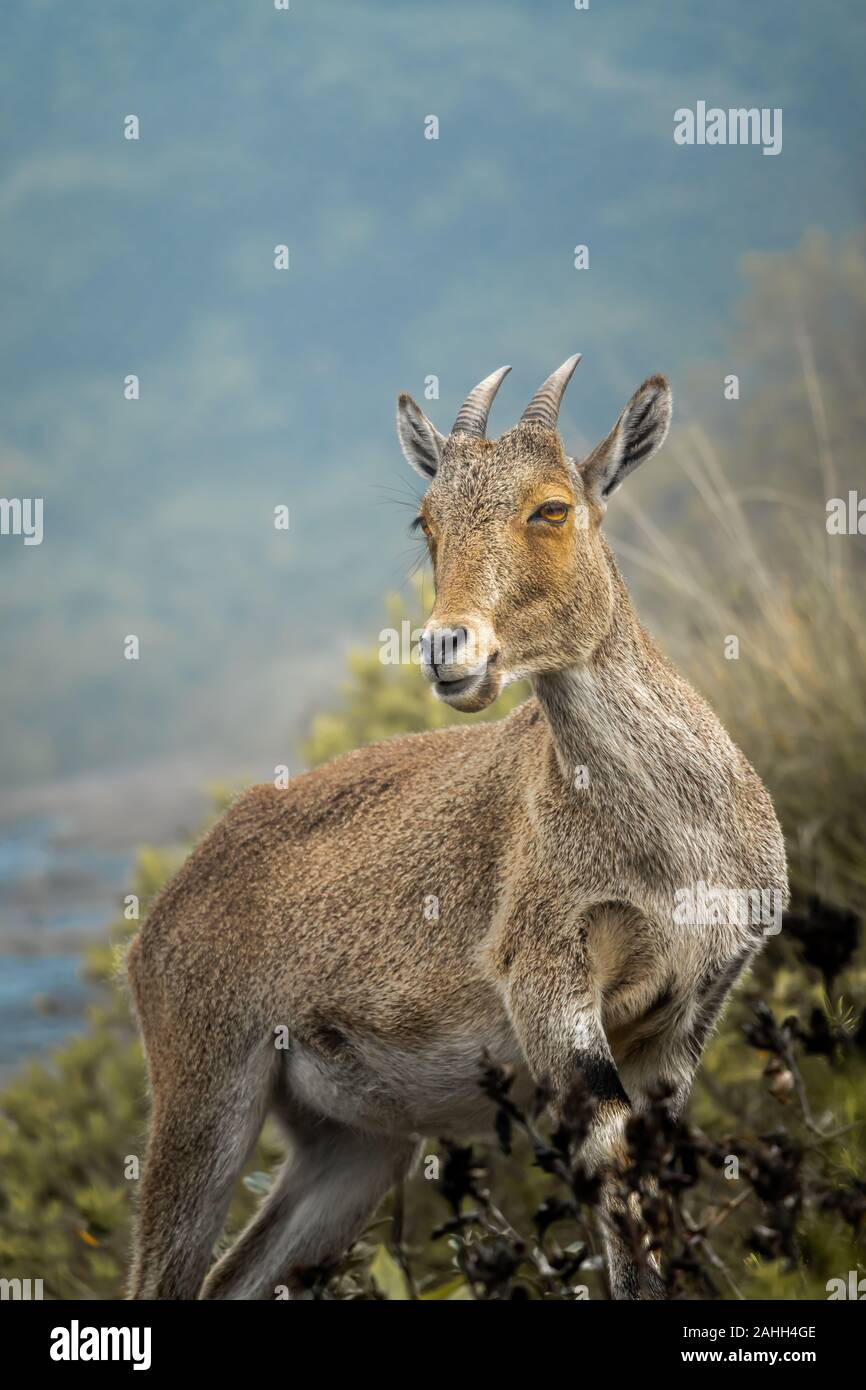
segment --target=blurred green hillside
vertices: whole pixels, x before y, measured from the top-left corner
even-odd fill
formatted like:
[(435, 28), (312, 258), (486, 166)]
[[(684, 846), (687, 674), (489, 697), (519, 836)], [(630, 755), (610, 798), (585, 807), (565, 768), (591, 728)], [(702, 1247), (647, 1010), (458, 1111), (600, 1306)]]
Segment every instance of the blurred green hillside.
[[(616, 498), (609, 517), (643, 617), (694, 684), (704, 692), (769, 785), (785, 832), (795, 896), (791, 915), (734, 1001), (707, 1053), (690, 1106), (690, 1119), (721, 1151), (751, 1154), (737, 1182), (704, 1164), (686, 1200), (696, 1270), (682, 1270), (683, 1296), (694, 1295), (707, 1268), (721, 1297), (825, 1298), (827, 1280), (863, 1270), (862, 1235), (866, 1225), (866, 959), (861, 922), (866, 906), (866, 642), (862, 622), (863, 537), (827, 535), (825, 500), (857, 486), (863, 405), (850, 352), (864, 340), (866, 273), (860, 248), (834, 256), (818, 241), (760, 271), (746, 317), (755, 369), (768, 371), (768, 396), (755, 389), (736, 429), (741, 448), (735, 464), (724, 461), (711, 423), (691, 422), (672, 443), (677, 486), (662, 471), (660, 486), (676, 498), (667, 518), (643, 504), (653, 488), (649, 468)], [(136, 1186), (129, 1159), (143, 1155), (147, 1103), (141, 1055), (117, 969), (134, 923), (116, 922), (108, 945), (90, 953), (85, 967), (103, 991), (83, 1036), (46, 1063), (29, 1066), (0, 1095), (0, 1273), (43, 1279), (47, 1297), (110, 1298), (122, 1296)], [(458, 1231), (432, 1242), (429, 1232), (450, 1214), (436, 1184), (411, 1179), (397, 1223), (377, 1223), (352, 1263), (329, 1284), (331, 1297), (484, 1296), (484, 1281), (472, 1278), (465, 1239)], [(303, 754), (310, 764), (388, 734), (441, 725), (450, 716), (426, 694), (416, 668), (383, 666), (374, 651), (357, 653), (335, 708), (313, 720)], [(520, 1141), (510, 1158), (479, 1145), (495, 1207), (532, 1250), (543, 1239), (535, 1213), (549, 1182)], [(231, 1212), (228, 1232), (235, 1232), (263, 1192), (279, 1146), (267, 1128)], [(142, 850), (135, 885), (143, 910), (185, 851)], [(764, 293), (793, 303), (791, 331), (766, 329)], [(507, 1276), (532, 1297), (559, 1296), (526, 1266)], [(389, 621), (414, 615), (412, 594), (390, 601)], [(581, 1271), (596, 1297), (604, 1294), (598, 1266)]]

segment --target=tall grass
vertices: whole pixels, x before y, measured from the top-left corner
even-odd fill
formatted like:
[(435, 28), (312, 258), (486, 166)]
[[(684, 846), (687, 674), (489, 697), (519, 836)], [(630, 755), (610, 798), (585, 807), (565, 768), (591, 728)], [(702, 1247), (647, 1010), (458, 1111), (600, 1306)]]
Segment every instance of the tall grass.
[(693, 490), (698, 542), (670, 539), (624, 492), (620, 504), (628, 514), (634, 539), (614, 541), (640, 593), (639, 609), (661, 631), (663, 647), (709, 701), (770, 789), (785, 833), (795, 894), (811, 894), (861, 912), (866, 906), (866, 636), (863, 625), (861, 537), (827, 534), (825, 500), (796, 498), (758, 488), (736, 492), (727, 484), (711, 439), (699, 424), (683, 429), (675, 448), (677, 461)]

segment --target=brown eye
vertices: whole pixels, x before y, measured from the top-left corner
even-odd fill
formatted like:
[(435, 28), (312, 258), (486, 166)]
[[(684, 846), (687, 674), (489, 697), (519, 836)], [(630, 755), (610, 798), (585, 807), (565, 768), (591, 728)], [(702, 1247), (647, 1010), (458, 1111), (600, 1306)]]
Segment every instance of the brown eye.
[(413, 530), (421, 530), (428, 539), (431, 537), (431, 530), (424, 517), (419, 515), (415, 519), (410, 529)]
[(568, 515), (568, 506), (564, 503), (552, 501), (544, 504), (531, 516), (530, 521), (541, 521), (556, 525), (560, 525), (564, 523)]

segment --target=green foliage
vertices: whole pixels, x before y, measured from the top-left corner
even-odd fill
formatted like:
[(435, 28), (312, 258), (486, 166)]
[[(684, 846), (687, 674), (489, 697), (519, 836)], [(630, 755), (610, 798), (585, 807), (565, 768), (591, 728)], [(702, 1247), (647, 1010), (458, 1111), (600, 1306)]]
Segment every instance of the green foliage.
[[(46, 1298), (121, 1297), (128, 1259), (130, 1213), (135, 1182), (123, 1176), (130, 1156), (141, 1158), (146, 1113), (143, 1059), (123, 992), (114, 983), (116, 956), (109, 947), (90, 953), (85, 967), (90, 978), (101, 981), (103, 1002), (89, 1010), (87, 1032), (57, 1052), (51, 1064), (31, 1064), (5, 1089), (0, 1100), (0, 1267), (12, 1277), (43, 1278)], [(145, 896), (158, 874), (155, 854), (146, 854), (136, 890)], [(166, 857), (164, 868), (167, 873), (174, 857)], [(120, 928), (113, 935), (120, 944)]]

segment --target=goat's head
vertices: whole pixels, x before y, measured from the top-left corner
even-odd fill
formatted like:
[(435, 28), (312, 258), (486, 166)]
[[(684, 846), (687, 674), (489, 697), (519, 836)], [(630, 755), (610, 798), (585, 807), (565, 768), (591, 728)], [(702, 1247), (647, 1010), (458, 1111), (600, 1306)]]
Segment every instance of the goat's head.
[(505, 683), (524, 676), (558, 671), (588, 660), (610, 625), (613, 601), (610, 570), (598, 530), (609, 498), (627, 474), (659, 448), (667, 434), (671, 413), (671, 391), (664, 376), (651, 376), (633, 395), (610, 434), (580, 463), (565, 453), (556, 427), (560, 402), (580, 356), (569, 358), (539, 389), (516, 425), (494, 442), (486, 438), (487, 417), (494, 397), (509, 367), (502, 368), (481, 382), (467, 397), (447, 438), (440, 434), (408, 394), (398, 397), (397, 430), (406, 459), (429, 483), (416, 523), (426, 535), (434, 569), (436, 601), (422, 638), (422, 670), (440, 698), (461, 711), (480, 710), (494, 700)]

